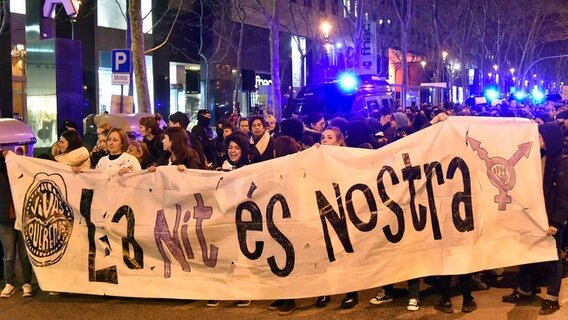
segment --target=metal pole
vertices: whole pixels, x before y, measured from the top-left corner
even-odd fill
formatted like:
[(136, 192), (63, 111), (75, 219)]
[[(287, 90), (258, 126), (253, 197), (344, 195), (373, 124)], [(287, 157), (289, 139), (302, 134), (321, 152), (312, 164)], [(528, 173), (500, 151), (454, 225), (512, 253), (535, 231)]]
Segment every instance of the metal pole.
[(120, 104), (120, 113), (124, 113), (124, 85), (121, 85), (121, 89)]

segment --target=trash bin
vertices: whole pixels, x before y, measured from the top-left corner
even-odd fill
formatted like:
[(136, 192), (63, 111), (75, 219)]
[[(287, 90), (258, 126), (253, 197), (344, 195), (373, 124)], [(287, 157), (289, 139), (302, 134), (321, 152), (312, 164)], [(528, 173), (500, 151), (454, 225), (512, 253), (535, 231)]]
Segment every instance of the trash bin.
[(33, 149), (36, 142), (36, 138), (31, 128), (24, 122), (11, 118), (0, 118), (0, 150), (10, 150), (20, 155), (33, 156)]

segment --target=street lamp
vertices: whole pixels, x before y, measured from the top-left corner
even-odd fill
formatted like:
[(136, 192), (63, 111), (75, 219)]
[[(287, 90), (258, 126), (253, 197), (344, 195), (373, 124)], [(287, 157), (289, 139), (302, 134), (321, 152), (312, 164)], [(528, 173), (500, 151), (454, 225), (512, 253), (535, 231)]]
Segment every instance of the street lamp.
[(422, 60), (420, 63), (421, 67), (422, 66), (424, 72), (425, 68), (425, 67), (427, 63), (425, 60)]
[(324, 42), (325, 53), (325, 57), (324, 74), (324, 79), (327, 78), (327, 70), (329, 66), (330, 52), (332, 50), (333, 46), (330, 41), (329, 36), (330, 38), (331, 25), (326, 21), (325, 21), (321, 23), (320, 28), (321, 29)]
[(323, 22), (320, 26), (320, 28), (322, 32), (322, 34), (325, 40), (327, 41), (329, 40), (329, 36), (331, 29), (331, 25), (327, 22)]
[[(448, 55), (448, 52), (446, 51), (442, 51), (443, 73), (442, 71), (442, 80), (447, 86), (446, 71), (447, 73), (446, 66), (446, 59)], [(446, 96), (446, 92), (443, 91), (443, 88), (442, 90), (442, 99), (443, 101)]]
[(461, 64), (455, 60), (450, 62), (449, 67), (449, 75), (448, 79), (449, 85), (449, 101), (452, 102), (454, 97), (453, 90), (453, 85), (454, 73), (457, 73), (461, 68)]

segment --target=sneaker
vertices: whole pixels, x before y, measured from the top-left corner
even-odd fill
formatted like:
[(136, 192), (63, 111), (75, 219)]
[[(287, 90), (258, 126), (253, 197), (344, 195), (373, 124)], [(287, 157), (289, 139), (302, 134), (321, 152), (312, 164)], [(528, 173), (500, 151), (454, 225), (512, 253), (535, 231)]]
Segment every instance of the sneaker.
[(289, 300), (283, 300), (283, 304), (279, 307), (279, 315), (283, 316), (288, 315), (292, 313), (296, 310), (296, 306), (294, 298)]
[(1, 292), (0, 295), (0, 297), (4, 298), (8, 298), (12, 296), (15, 292), (15, 288), (14, 286), (10, 284), (6, 284), (4, 288)]
[(444, 313), (450, 314), (453, 313), (453, 308), (452, 304), (450, 300), (444, 301), (442, 298), (434, 307), (435, 309)]
[(465, 299), (462, 306), (462, 312), (467, 313), (473, 312), (473, 311), (477, 309), (477, 305), (475, 301), (473, 299), (469, 301), (465, 301)]
[(220, 301), (218, 300), (208, 300), (206, 305), (209, 307), (215, 307), (219, 305)]
[(542, 304), (542, 306), (540, 310), (539, 311), (539, 315), (548, 315), (553, 313), (559, 310), (560, 308), (559, 302), (557, 301), (553, 301), (546, 299), (545, 299)]
[(326, 306), (331, 301), (331, 297), (329, 296), (321, 296), (317, 298), (315, 305), (318, 308), (322, 308)]
[(393, 301), (393, 296), (386, 294), (382, 291), (378, 293), (377, 296), (371, 299), (370, 299), (369, 303), (374, 305), (378, 305), (391, 302)]
[(238, 300), (237, 303), (237, 307), (246, 307), (250, 305), (251, 304), (251, 300)]
[(412, 311), (418, 311), (420, 308), (420, 300), (415, 298), (410, 298), (407, 306), (407, 310)]
[(533, 300), (534, 296), (535, 295), (528, 295), (522, 294), (517, 291), (517, 289), (514, 289), (512, 293), (508, 295), (504, 296), (502, 296), (502, 302), (511, 303), (529, 303)]
[(271, 310), (277, 310), (288, 300), (276, 300), (268, 306), (268, 309)]
[(351, 294), (347, 294), (345, 298), (342, 301), (340, 307), (343, 309), (350, 309), (354, 307), (354, 306), (358, 304), (358, 294), (356, 293), (349, 293)]
[(489, 288), (489, 286), (481, 279), (481, 275), (477, 274), (477, 275), (472, 276), (472, 281), (473, 289), (476, 290), (488, 290)]
[(22, 286), (23, 293), (22, 296), (25, 297), (31, 297), (33, 294), (32, 285), (28, 283), (27, 283)]

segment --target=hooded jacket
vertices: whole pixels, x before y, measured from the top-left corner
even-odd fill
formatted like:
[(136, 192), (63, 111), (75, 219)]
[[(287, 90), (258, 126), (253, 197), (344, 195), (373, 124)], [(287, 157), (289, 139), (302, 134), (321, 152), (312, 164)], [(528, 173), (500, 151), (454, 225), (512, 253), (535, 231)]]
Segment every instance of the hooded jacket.
[(568, 156), (563, 153), (563, 142), (564, 136), (561, 128), (555, 123), (546, 123), (539, 126), (538, 130), (544, 141), (546, 161), (545, 161), (543, 181), (543, 188), (546, 210), (550, 226), (560, 229), (568, 217)]

